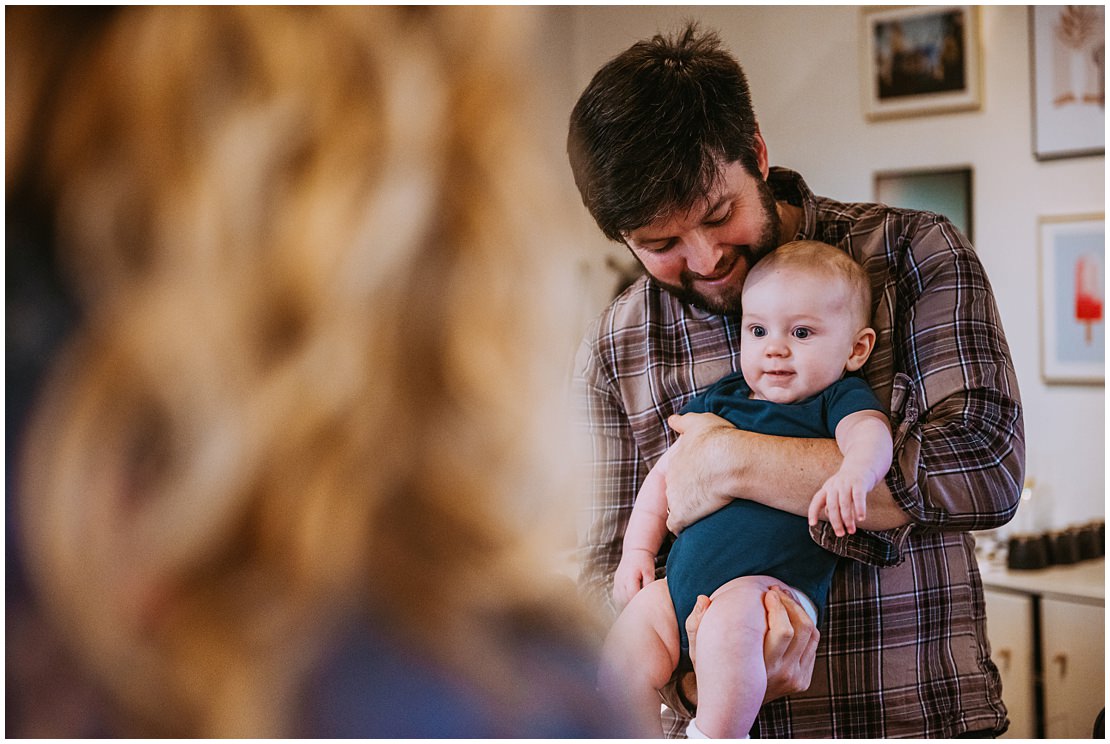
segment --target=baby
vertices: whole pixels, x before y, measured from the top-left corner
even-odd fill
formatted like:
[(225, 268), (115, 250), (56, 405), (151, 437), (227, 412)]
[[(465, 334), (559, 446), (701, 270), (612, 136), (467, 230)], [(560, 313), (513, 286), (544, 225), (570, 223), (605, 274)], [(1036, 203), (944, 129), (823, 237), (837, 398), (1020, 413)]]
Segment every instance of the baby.
[[(623, 609), (604, 644), (599, 680), (602, 687), (617, 695), (643, 723), (644, 735), (659, 735), (659, 689), (694, 662), (684, 623), (697, 606), (700, 623), (697, 634), (698, 713), (686, 732), (690, 738), (746, 738), (763, 702), (767, 684), (762, 645), (767, 626), (762, 596), (770, 587), (785, 587), (818, 623), (838, 557), (815, 544), (808, 527), (829, 514), (838, 533), (855, 531), (856, 522), (866, 518), (866, 496), (888, 472), (893, 454), (890, 427), (882, 407), (862, 378), (850, 374), (860, 369), (873, 349), (877, 335), (870, 326), (871, 294), (867, 273), (843, 251), (817, 241), (798, 241), (777, 248), (750, 270), (742, 294), (741, 372), (728, 375), (694, 398), (682, 412), (712, 412), (740, 428), (778, 436), (827, 438), (834, 436), (844, 457), (841, 466), (812, 498), (807, 519), (740, 498), (683, 530), (668, 555), (667, 578), (654, 585), (655, 558), (667, 533), (666, 452), (650, 471), (637, 496), (624, 539), (622, 558), (614, 577), (614, 600)], [(741, 639), (743, 654), (725, 653), (726, 635)]]

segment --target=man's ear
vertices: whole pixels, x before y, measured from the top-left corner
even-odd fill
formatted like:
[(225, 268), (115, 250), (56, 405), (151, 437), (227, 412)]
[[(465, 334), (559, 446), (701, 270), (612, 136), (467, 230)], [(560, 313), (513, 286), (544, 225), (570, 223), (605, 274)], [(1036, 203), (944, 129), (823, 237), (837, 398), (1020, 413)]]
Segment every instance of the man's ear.
[(757, 161), (762, 178), (765, 182), (768, 177), (769, 173), (769, 158), (766, 144), (757, 125), (753, 140)]
[(846, 364), (847, 371), (855, 371), (861, 368), (866, 361), (873, 349), (876, 341), (876, 332), (871, 327), (866, 327), (858, 333), (852, 347), (851, 352)]

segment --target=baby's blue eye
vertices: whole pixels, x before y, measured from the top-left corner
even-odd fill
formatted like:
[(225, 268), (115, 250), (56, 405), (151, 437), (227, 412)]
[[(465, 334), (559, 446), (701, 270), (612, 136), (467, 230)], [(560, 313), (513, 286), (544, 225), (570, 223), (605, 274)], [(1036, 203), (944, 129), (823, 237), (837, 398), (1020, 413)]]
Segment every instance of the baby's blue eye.
[(803, 340), (809, 337), (811, 333), (809, 329), (802, 327), (794, 329), (793, 333), (794, 337)]
[(766, 335), (766, 329), (761, 326), (752, 326), (751, 331), (752, 335), (757, 338), (760, 338)]

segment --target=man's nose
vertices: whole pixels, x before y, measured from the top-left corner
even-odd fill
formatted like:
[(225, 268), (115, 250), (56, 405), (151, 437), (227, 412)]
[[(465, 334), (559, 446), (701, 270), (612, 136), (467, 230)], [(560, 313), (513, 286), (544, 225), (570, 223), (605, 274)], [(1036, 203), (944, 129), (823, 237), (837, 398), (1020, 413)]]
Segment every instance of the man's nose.
[(722, 261), (723, 251), (722, 246), (701, 230), (696, 230), (686, 237), (686, 260), (687, 268), (692, 272), (703, 277), (711, 277), (716, 274)]

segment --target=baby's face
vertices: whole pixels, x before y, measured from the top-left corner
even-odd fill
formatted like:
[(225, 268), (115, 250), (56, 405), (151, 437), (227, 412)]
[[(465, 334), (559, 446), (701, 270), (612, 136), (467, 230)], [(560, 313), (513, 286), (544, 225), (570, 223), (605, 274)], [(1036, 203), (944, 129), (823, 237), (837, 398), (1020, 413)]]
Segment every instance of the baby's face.
[(744, 288), (741, 351), (741, 369), (756, 398), (782, 403), (799, 401), (823, 390), (842, 376), (860, 330), (853, 300), (844, 281), (797, 269), (776, 269), (751, 278)]

